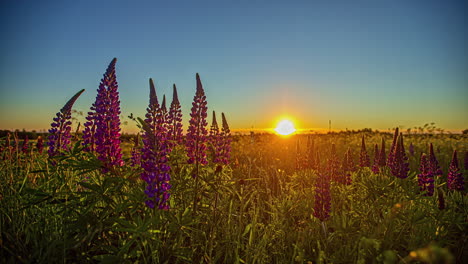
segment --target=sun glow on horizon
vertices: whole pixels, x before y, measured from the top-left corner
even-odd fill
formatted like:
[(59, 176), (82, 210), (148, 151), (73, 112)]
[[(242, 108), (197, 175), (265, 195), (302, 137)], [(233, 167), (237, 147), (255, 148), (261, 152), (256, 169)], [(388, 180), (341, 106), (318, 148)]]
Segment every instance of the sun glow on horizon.
[(277, 133), (280, 135), (286, 136), (291, 134), (295, 132), (296, 130), (292, 121), (291, 121), (287, 119), (284, 119), (279, 122), (274, 130)]

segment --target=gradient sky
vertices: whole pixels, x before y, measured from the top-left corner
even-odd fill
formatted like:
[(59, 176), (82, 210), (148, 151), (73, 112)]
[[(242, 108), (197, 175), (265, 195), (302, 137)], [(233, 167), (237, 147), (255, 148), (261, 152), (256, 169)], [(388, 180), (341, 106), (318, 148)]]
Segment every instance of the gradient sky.
[[(270, 128), (282, 116), (290, 116), (300, 128), (328, 128), (328, 119), (335, 129), (358, 129), (363, 128), (386, 129), (397, 126), (407, 128), (435, 122), (436, 126), (451, 130), (468, 129), (468, 6), (465, 1), (385, 1), (381, 0), (357, 1), (87, 1), (35, 1), (5, 0), (0, 3), (0, 55), (0, 129), (47, 129), (57, 111), (80, 89), (87, 89), (75, 104), (75, 109), (86, 112), (94, 101), (99, 81), (112, 57), (118, 57), (117, 74), (123, 115), (143, 116), (148, 102), (149, 87), (148, 78), (155, 79), (158, 97), (165, 93), (170, 101), (172, 97), (172, 84), (176, 83), (186, 122), (195, 90), (195, 72), (200, 74), (207, 96), (209, 110), (225, 113), (232, 128)], [(136, 125), (130, 123), (123, 127), (124, 131), (136, 131)]]

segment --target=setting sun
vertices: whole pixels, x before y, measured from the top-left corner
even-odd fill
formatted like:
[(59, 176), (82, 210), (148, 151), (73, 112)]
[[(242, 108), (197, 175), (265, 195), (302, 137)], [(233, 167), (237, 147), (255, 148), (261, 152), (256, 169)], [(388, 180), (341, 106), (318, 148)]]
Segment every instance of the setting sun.
[(283, 120), (279, 122), (275, 129), (276, 132), (281, 135), (289, 135), (295, 132), (296, 130), (293, 123), (289, 120)]

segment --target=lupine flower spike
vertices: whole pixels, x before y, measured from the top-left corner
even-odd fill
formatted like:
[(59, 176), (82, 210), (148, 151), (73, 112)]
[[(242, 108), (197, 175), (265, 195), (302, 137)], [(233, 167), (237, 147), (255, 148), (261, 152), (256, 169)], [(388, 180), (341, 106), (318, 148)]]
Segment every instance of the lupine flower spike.
[(23, 141), (22, 148), (22, 152), (25, 154), (27, 154), (29, 149), (29, 139), (27, 135), (26, 135), (24, 140)]
[(344, 156), (342, 166), (342, 177), (340, 180), (341, 183), (348, 185), (352, 183), (351, 174), (354, 170), (355, 172), (355, 166), (352, 156), (350, 148), (349, 147)]
[(375, 174), (379, 173), (380, 169), (379, 168), (379, 161), (380, 155), (379, 151), (378, 144), (375, 144), (374, 149), (374, 159), (373, 163), (372, 170)]
[(430, 169), (430, 165), (429, 160), (426, 154), (423, 153), (421, 156), (420, 165), (420, 174), (418, 174), (418, 184), (420, 187), (420, 191), (422, 192), (426, 192), (425, 195), (428, 196), (432, 196), (434, 192), (434, 175), (432, 171)]
[(443, 173), (440, 167), (437, 159), (434, 152), (432, 143), (430, 143), (429, 150), (430, 155), (429, 156), (429, 168), (434, 176), (442, 177)]
[(231, 146), (231, 138), (230, 129), (224, 113), (222, 113), (222, 126), (221, 130), (222, 146), (220, 153), (220, 157), (219, 158), (221, 163), (225, 165), (229, 164), (230, 160)]
[(462, 191), (464, 190), (464, 180), (463, 175), (460, 171), (458, 164), (457, 151), (455, 150), (450, 164), (448, 173), (447, 184), (449, 190)]
[(207, 116), (207, 103), (205, 93), (201, 82), (198, 73), (196, 75), (197, 85), (197, 89), (192, 103), (191, 114), (190, 113), (191, 118), (189, 122), (189, 126), (186, 137), (187, 152), (189, 164), (197, 164), (206, 165), (207, 163), (206, 153), (207, 145), (206, 144), (208, 131), (207, 131), (206, 127), (208, 124), (206, 120)]
[(366, 149), (364, 137), (363, 135), (362, 139), (360, 155), (360, 167), (370, 167), (370, 159)]
[(395, 130), (395, 131), (391, 147), (389, 151), (387, 162), (386, 162), (389, 167), (391, 168), (394, 163), (393, 160), (394, 160), (395, 150), (398, 143), (397, 141), (398, 139), (399, 134), (399, 130), (398, 126)]
[(132, 147), (131, 154), (131, 159), (130, 166), (135, 167), (141, 164), (141, 150), (139, 145), (140, 141), (140, 137), (138, 133), (137, 135), (134, 139), (134, 146)]
[(51, 129), (49, 129), (49, 133), (47, 145), (49, 146), (48, 153), (49, 157), (53, 157), (59, 155), (63, 151), (67, 151), (70, 149), (71, 133), (70, 135), (71, 127), (71, 113), (72, 107), (75, 102), (78, 98), (84, 91), (84, 89), (75, 94), (64, 106), (56, 115), (53, 119), (54, 123), (51, 123)]
[(338, 158), (336, 153), (335, 144), (332, 144), (331, 149), (331, 153), (329, 158), (327, 162), (327, 172), (329, 176), (332, 181), (339, 182), (340, 167), (339, 164)]
[(464, 169), (467, 170), (468, 170), (468, 151), (465, 151), (464, 160)]
[(414, 146), (412, 142), (411, 142), (409, 147), (409, 151), (410, 155), (414, 156), (415, 154)]
[(171, 167), (167, 164), (168, 160), (167, 156), (168, 150), (166, 135), (166, 129), (162, 110), (158, 102), (154, 85), (152, 79), (150, 79), (150, 102), (145, 116), (146, 118), (142, 123), (144, 131), (143, 138), (143, 146), (141, 160), (141, 165), (144, 170), (141, 174), (141, 178), (148, 184), (145, 193), (148, 197), (146, 204), (149, 208), (169, 209), (168, 199), (170, 198), (169, 190), (172, 186), (169, 184), (170, 178), (169, 172)]
[(314, 205), (314, 210), (313, 215), (321, 221), (324, 222), (330, 217), (331, 205), (330, 183), (330, 179), (328, 175), (319, 173), (315, 184)]
[(390, 168), (393, 175), (399, 178), (403, 179), (408, 177), (409, 167), (408, 161), (408, 157), (406, 155), (403, 142), (403, 136), (401, 133), (399, 137), (398, 137), (392, 160), (392, 164), (388, 164)]
[(178, 98), (176, 86), (174, 83), (173, 88), (173, 99), (169, 110), (168, 119), (168, 138), (171, 142), (171, 146), (177, 144), (181, 144), (182, 142), (182, 133), (183, 131), (182, 126), (183, 128), (182, 121), (182, 115), (181, 106)]
[(109, 65), (106, 72), (101, 80), (95, 102), (92, 106), (87, 118), (88, 121), (84, 124), (85, 128), (83, 135), (85, 150), (94, 151), (98, 154), (98, 159), (103, 162), (103, 172), (107, 172), (112, 168), (123, 165), (122, 155), (120, 143), (120, 105), (118, 89), (118, 84), (116, 80), (115, 67), (117, 58), (114, 58)]
[(44, 146), (43, 140), (42, 136), (38, 136), (37, 140), (36, 147), (39, 153), (42, 154)]

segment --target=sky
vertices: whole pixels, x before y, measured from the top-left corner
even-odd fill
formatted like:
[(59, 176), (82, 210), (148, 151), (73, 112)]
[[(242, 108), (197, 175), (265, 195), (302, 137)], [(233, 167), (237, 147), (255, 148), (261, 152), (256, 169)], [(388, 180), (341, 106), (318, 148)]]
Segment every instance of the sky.
[[(155, 81), (158, 97), (166, 94), (168, 101), (172, 101), (172, 84), (176, 83), (186, 125), (196, 86), (195, 75), (199, 73), (206, 92), (211, 123), (211, 111), (224, 112), (232, 129), (261, 129), (274, 127), (281, 117), (290, 117), (299, 129), (327, 129), (331, 119), (333, 129), (352, 129), (371, 128), (384, 130), (398, 126), (405, 129), (434, 122), (437, 127), (454, 131), (468, 129), (468, 4), (464, 1), (397, 0), (315, 1), (263, 1), (257, 0), (219, 1), (42, 1), (2, 0), (0, 7), (0, 129), (47, 130), (56, 112), (79, 90), (86, 89), (73, 108), (86, 114), (94, 101), (100, 80), (112, 58), (118, 58), (116, 69), (125, 132), (137, 132), (136, 124), (125, 116), (131, 114), (143, 117), (149, 101), (149, 77)], [(83, 116), (75, 115), (81, 121)]]

